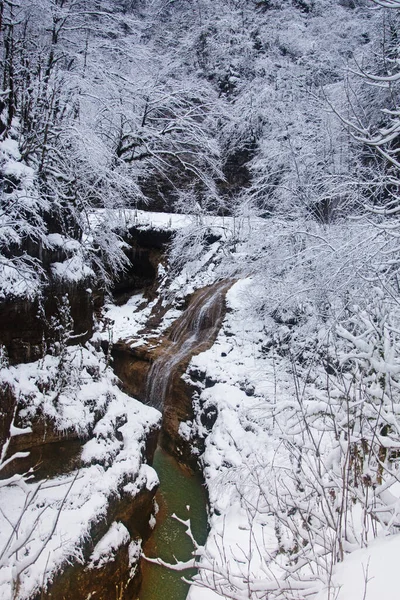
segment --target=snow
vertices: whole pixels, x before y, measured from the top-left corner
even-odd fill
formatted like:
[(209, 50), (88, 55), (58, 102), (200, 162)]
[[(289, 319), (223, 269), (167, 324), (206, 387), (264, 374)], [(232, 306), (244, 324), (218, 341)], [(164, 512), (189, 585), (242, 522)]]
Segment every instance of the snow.
[(59, 247), (64, 249), (67, 251), (78, 251), (81, 247), (80, 243), (76, 240), (67, 237), (59, 233), (51, 233), (53, 234), (48, 234), (47, 239), (49, 244), (54, 247)]
[(184, 439), (187, 441), (190, 440), (191, 434), (191, 422), (188, 423), (184, 422), (180, 422), (178, 430), (178, 434)]
[(4, 140), (0, 141), (0, 163), (2, 163), (2, 170), (5, 176), (15, 177), (16, 179), (21, 181), (22, 185), (27, 187), (31, 187), (35, 178), (35, 172), (33, 168), (28, 166), (23, 162), (21, 162), (21, 156), (20, 154), (17, 140), (7, 136)]
[(88, 568), (101, 568), (108, 562), (112, 562), (118, 549), (130, 541), (130, 534), (126, 527), (121, 522), (113, 522), (107, 532), (96, 545), (89, 559)]
[(18, 141), (10, 137), (6, 137), (5, 139), (0, 142), (0, 152), (4, 152), (8, 157), (12, 158), (18, 162), (21, 158), (18, 145)]
[(33, 299), (39, 292), (39, 281), (36, 273), (32, 270), (27, 270), (17, 261), (2, 256), (0, 264), (0, 299), (3, 299), (11, 297)]
[(51, 268), (52, 274), (55, 279), (72, 282), (78, 282), (95, 276), (94, 270), (87, 265), (83, 257), (78, 254), (76, 254), (62, 262), (56, 262), (52, 263)]
[(14, 177), (22, 181), (24, 186), (30, 186), (33, 184), (35, 177), (35, 173), (34, 169), (21, 162), (9, 160), (3, 169), (5, 176)]
[(146, 489), (150, 491), (155, 489), (155, 487), (159, 485), (159, 480), (157, 474), (153, 468), (148, 465), (144, 464), (141, 467), (141, 474), (145, 476), (146, 480)]
[(105, 329), (102, 335), (106, 340), (110, 332), (114, 341), (121, 339), (127, 339), (136, 337), (138, 333), (145, 325), (155, 303), (155, 301), (147, 303), (142, 294), (135, 294), (123, 305), (119, 306), (109, 303), (104, 305), (103, 314), (103, 320), (105, 324)]
[[(85, 436), (93, 425), (96, 417), (96, 412), (105, 410), (115, 390), (115, 378), (110, 371), (101, 373), (100, 369), (104, 359), (101, 352), (89, 343), (86, 347), (71, 346), (65, 349), (65, 354), (58, 356), (46, 355), (42, 360), (10, 367), (0, 373), (7, 382), (11, 384), (20, 400), (21, 404), (20, 416), (27, 423), (39, 413), (45, 415), (54, 422), (59, 431), (74, 429), (78, 435)], [(94, 375), (88, 374), (90, 370)]]
[(25, 427), (23, 428), (17, 427), (13, 424), (11, 424), (10, 429), (10, 436), (12, 437), (29, 433), (33, 432), (31, 427)]
[[(141, 549), (141, 540), (132, 540), (130, 543), (128, 549), (129, 563), (135, 570), (138, 561), (140, 557)], [(133, 572), (132, 575), (134, 574)]]
[(211, 589), (208, 589), (204, 587), (198, 587), (195, 585), (191, 585), (186, 600), (221, 600), (227, 597), (222, 596)]
[(101, 223), (106, 213), (108, 218), (112, 220), (113, 227), (116, 229), (128, 229), (132, 227), (136, 227), (144, 229), (160, 230), (167, 231), (174, 231), (186, 227), (191, 224), (192, 220), (190, 216), (175, 213), (146, 211), (135, 209), (125, 209), (115, 209), (104, 211), (100, 209), (92, 212), (90, 215), (91, 224), (95, 226), (99, 223)]
[(137, 226), (154, 230), (169, 230), (173, 231), (188, 226), (192, 221), (191, 216), (174, 213), (162, 212), (164, 213), (139, 210), (129, 210), (125, 209), (119, 213), (119, 214), (125, 222), (127, 227)]
[[(373, 540), (367, 547), (357, 550), (346, 556), (345, 560), (334, 568), (332, 583), (335, 600), (382, 600), (397, 600), (399, 596), (398, 569), (398, 559), (400, 551), (400, 533), (386, 538)], [(329, 592), (325, 589), (317, 596), (316, 600), (329, 600)]]
[[(193, 227), (203, 231), (209, 229), (222, 236), (229, 236), (234, 229), (238, 225), (236, 221), (233, 217), (222, 217), (211, 214), (203, 214), (199, 216), (187, 214), (167, 212), (155, 212), (150, 210), (124, 209), (107, 209), (107, 217), (111, 219), (114, 228), (119, 229), (127, 229), (132, 228), (156, 231), (164, 231), (175, 232)], [(103, 218), (105, 213), (102, 209), (98, 209), (90, 214), (90, 219), (93, 224), (100, 222)], [(262, 220), (252, 216), (252, 223), (262, 223)]]
[[(83, 445), (81, 457), (82, 467), (75, 473), (35, 483), (15, 480), (14, 485), (0, 485), (0, 546), (10, 558), (0, 563), (0, 596), (4, 598), (12, 597), (12, 582), (16, 573), (20, 572), (20, 597), (26, 597), (38, 591), (41, 585), (50, 581), (64, 564), (83, 560), (81, 549), (94, 524), (105, 518), (110, 501), (123, 493), (135, 496), (142, 488), (153, 489), (159, 483), (155, 471), (144, 462), (146, 440), (149, 434), (160, 426), (160, 413), (128, 396), (117, 387), (115, 376), (105, 363), (106, 357), (89, 342), (86, 347), (68, 347), (60, 363), (60, 357), (48, 355), (39, 362), (2, 369), (0, 375), (3, 381), (11, 384), (22, 405), (21, 416), (25, 425), (40, 415), (52, 420), (58, 431), (72, 430), (84, 438), (92, 431), (92, 437)], [(126, 529), (120, 524), (114, 524), (109, 531), (96, 546), (91, 558), (91, 568), (99, 568), (118, 546), (129, 539)], [(18, 543), (26, 537), (23, 556), (18, 556), (6, 545), (8, 537), (14, 545), (14, 535)], [(21, 428), (13, 428), (12, 433), (22, 434)], [(63, 369), (67, 369), (68, 379), (62, 376)], [(12, 534), (12, 527), (16, 527), (16, 534)]]

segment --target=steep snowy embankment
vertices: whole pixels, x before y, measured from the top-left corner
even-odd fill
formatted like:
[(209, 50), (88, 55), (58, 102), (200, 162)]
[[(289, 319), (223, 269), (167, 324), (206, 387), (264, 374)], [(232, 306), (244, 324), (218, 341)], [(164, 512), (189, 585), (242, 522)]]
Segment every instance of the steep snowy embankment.
[[(253, 597), (256, 589), (268, 590), (268, 578), (281, 577), (284, 571), (280, 567), (281, 560), (270, 560), (277, 556), (276, 521), (271, 514), (262, 487), (269, 476), (268, 467), (272, 465), (291, 468), (279, 454), (280, 438), (274, 430), (271, 415), (278, 404), (287, 403), (294, 394), (294, 383), (290, 376), (281, 369), (278, 377), (275, 363), (262, 353), (265, 334), (262, 319), (252, 319), (246, 306), (246, 298), (253, 293), (251, 278), (238, 282), (227, 294), (228, 314), (215, 344), (210, 350), (194, 358), (191, 363), (189, 373), (208, 382), (195, 401), (198, 415), (196, 423), (190, 425), (191, 435), (204, 437), (205, 448), (201, 461), (209, 495), (211, 511), (210, 518), (211, 531), (200, 561), (200, 573), (194, 580), (202, 587), (192, 586), (189, 596), (190, 600), (221, 597), (212, 590), (224, 595), (232, 588), (236, 598)], [(203, 586), (211, 589), (206, 594)]]
[[(398, 535), (389, 535), (398, 528), (399, 485), (395, 473), (383, 473), (376, 483), (372, 483), (376, 474), (372, 460), (358, 466), (355, 458), (350, 458), (350, 474), (346, 469), (349, 453), (345, 437), (336, 432), (351, 420), (351, 409), (344, 410), (345, 392), (338, 377), (329, 381), (323, 362), (329, 359), (327, 346), (323, 353), (316, 351), (312, 361), (300, 360), (268, 337), (264, 319), (249, 310), (257, 282), (249, 278), (238, 282), (227, 294), (228, 313), (216, 342), (210, 350), (193, 358), (187, 376), (204, 382), (195, 399), (197, 419), (182, 426), (181, 433), (188, 438), (204, 437), (204, 452), (200, 458), (210, 499), (210, 533), (205, 547), (197, 552), (200, 568), (187, 600), (215, 600), (219, 597), (242, 599), (267, 597), (304, 600), (306, 596), (326, 600), (338, 593), (338, 598), (345, 600), (389, 598), (397, 598), (396, 571), (391, 557), (398, 546)], [(365, 487), (370, 485), (371, 501), (379, 518), (374, 517), (367, 500), (354, 484), (352, 470), (362, 469)], [(335, 553), (337, 537), (344, 552), (342, 563)], [(320, 328), (319, 337), (328, 336), (329, 329)], [(307, 341), (304, 354), (311, 351), (311, 336)], [(292, 340), (292, 352), (299, 348), (300, 341)], [(392, 423), (399, 411), (392, 405)]]
[[(81, 564), (89, 559), (85, 554), (101, 531), (111, 527), (102, 544), (98, 543), (89, 560), (89, 569), (97, 569), (113, 559), (120, 545), (129, 542), (130, 534), (122, 523), (109, 523), (111, 505), (123, 498), (129, 498), (133, 507), (135, 497), (144, 490), (153, 491), (158, 483), (156, 472), (146, 463), (146, 449), (149, 436), (159, 428), (160, 414), (154, 409), (144, 406), (121, 391), (102, 351), (95, 348), (96, 339), (84, 347), (72, 346), (63, 348), (60, 354), (46, 355), (42, 361), (1, 369), (2, 384), (10, 386), (19, 401), (18, 423), (20, 427), (11, 426), (11, 446), (14, 436), (28, 434), (42, 422), (46, 425), (41, 443), (46, 443), (52, 429), (61, 436), (82, 438), (81, 467), (68, 474), (62, 474), (36, 482), (17, 474), (0, 481), (0, 595), (4, 598), (27, 598), (49, 584), (67, 564)], [(133, 575), (138, 557), (137, 540), (132, 540), (129, 551)], [(18, 454), (13, 469), (18, 471)]]
[[(383, 555), (395, 541), (399, 523), (398, 462), (399, 374), (398, 312), (395, 301), (367, 279), (376, 266), (387, 243), (369, 224), (358, 223), (324, 228), (317, 225), (284, 224), (278, 220), (226, 219), (223, 224), (223, 236), (216, 234), (211, 223), (193, 223), (189, 228), (180, 228), (170, 254), (172, 270), (159, 272), (165, 302), (175, 294), (176, 308), (166, 315), (164, 327), (179, 313), (179, 306), (185, 295), (220, 278), (235, 276), (238, 280), (227, 295), (228, 313), (213, 348), (193, 358), (184, 378), (198, 390), (194, 395), (195, 419), (180, 424), (180, 435), (198, 452), (200, 437), (205, 451), (200, 455), (210, 499), (210, 535), (204, 548), (197, 549), (200, 570), (188, 597), (193, 600), (222, 596), (236, 600), (265, 597), (280, 599), (328, 598), (344, 582), (341, 593), (346, 600), (354, 593), (346, 575), (356, 561), (360, 572), (366, 555), (371, 552), (369, 576), (381, 580), (382, 574), (374, 548), (378, 545)], [(375, 585), (366, 586), (367, 599), (375, 600)], [(358, 591), (365, 580), (356, 583)], [(392, 580), (388, 589), (396, 589)]]

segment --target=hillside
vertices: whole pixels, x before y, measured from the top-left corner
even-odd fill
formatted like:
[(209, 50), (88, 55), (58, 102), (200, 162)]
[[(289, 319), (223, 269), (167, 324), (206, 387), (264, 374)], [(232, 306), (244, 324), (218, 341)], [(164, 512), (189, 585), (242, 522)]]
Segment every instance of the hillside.
[(399, 212), (399, 0), (3, 0), (0, 4), (1, 61), (0, 128), (0, 590), (5, 598), (100, 598), (140, 596), (142, 546), (157, 521), (155, 495), (159, 480), (151, 466), (157, 442), (188, 468), (201, 470), (208, 493), (208, 537), (189, 560), (167, 568), (197, 567), (188, 599), (372, 600), (397, 597), (390, 560), (398, 545), (400, 415)]

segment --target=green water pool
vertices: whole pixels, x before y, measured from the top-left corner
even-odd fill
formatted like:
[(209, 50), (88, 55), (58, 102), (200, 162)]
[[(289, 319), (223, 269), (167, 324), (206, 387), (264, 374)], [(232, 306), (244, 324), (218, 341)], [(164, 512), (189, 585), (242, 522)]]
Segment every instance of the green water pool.
[[(156, 497), (159, 508), (157, 516), (157, 523), (151, 537), (144, 547), (145, 555), (152, 557), (159, 557), (168, 562), (174, 562), (174, 556), (179, 560), (188, 560), (194, 547), (185, 532), (185, 527), (172, 518), (173, 513), (185, 520), (190, 517), (195, 539), (202, 545), (205, 541), (207, 534), (206, 494), (200, 475), (191, 473), (180, 465), (177, 461), (159, 447), (156, 452), (153, 465), (157, 472), (160, 480), (160, 487)], [(188, 592), (188, 585), (181, 580), (182, 575), (189, 577), (195, 571), (174, 572), (160, 566), (151, 564), (143, 561), (143, 583), (139, 596), (139, 600), (185, 600)]]

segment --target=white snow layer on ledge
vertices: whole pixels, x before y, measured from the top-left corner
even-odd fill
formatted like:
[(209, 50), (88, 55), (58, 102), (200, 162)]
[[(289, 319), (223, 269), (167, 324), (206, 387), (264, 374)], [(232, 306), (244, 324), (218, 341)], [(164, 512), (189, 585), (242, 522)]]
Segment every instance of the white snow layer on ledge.
[[(105, 216), (114, 229), (133, 228), (175, 232), (184, 228), (193, 226), (201, 228), (211, 228), (222, 231), (231, 230), (236, 230), (237, 226), (237, 219), (232, 217), (198, 214), (191, 214), (159, 212), (131, 209), (95, 209), (89, 216), (90, 224), (95, 227), (103, 221)], [(251, 218), (244, 217), (246, 222), (250, 219), (252, 226), (265, 226), (266, 220), (252, 216)]]
[(119, 306), (112, 304), (106, 304), (103, 310), (103, 318), (105, 323), (105, 327), (101, 337), (108, 340), (111, 335), (114, 342), (120, 339), (127, 339), (135, 337), (141, 329), (145, 326), (155, 302), (146, 303), (143, 294), (135, 294), (123, 305)]
[(97, 411), (105, 411), (110, 399), (119, 391), (115, 384), (116, 379), (111, 370), (106, 368), (104, 354), (88, 342), (85, 347), (75, 346), (66, 347), (58, 356), (47, 355), (39, 361), (10, 367), (0, 371), (0, 381), (6, 382), (13, 387), (16, 397), (21, 399), (20, 417), (27, 421), (32, 419), (38, 414), (42, 414), (51, 420), (58, 431), (74, 430), (80, 436), (84, 437), (94, 423)]
[[(188, 226), (195, 222), (196, 217), (191, 215), (174, 213), (158, 212), (130, 209), (95, 209), (90, 216), (90, 221), (95, 227), (97, 223), (101, 223), (106, 214), (108, 219), (113, 221), (113, 226), (117, 228), (124, 227), (124, 228), (139, 227), (144, 229), (148, 229), (168, 231), (174, 231)], [(217, 217), (215, 219), (221, 219)]]
[(102, 567), (107, 563), (112, 561), (115, 559), (115, 555), (119, 548), (128, 543), (130, 539), (130, 534), (126, 527), (120, 522), (113, 522), (107, 532), (96, 545), (90, 557), (88, 566), (92, 569), (94, 568), (98, 569)]
[(38, 294), (39, 284), (38, 278), (33, 270), (22, 270), (19, 263), (12, 259), (6, 257), (2, 257), (0, 267), (0, 300), (8, 299), (12, 297), (31, 300)]
[(95, 276), (95, 274), (93, 270), (85, 264), (84, 258), (80, 254), (76, 254), (62, 262), (58, 262), (52, 263), (51, 267), (52, 275), (57, 279), (64, 281), (74, 282), (76, 283)]
[[(88, 344), (88, 348), (70, 347), (67, 353), (71, 361), (69, 385), (57, 393), (45, 390), (54, 384), (59, 366), (59, 357), (46, 356), (43, 361), (1, 370), (2, 380), (12, 384), (16, 394), (24, 398), (26, 419), (32, 418), (39, 412), (53, 419), (60, 430), (72, 428), (83, 436), (94, 423), (94, 410), (104, 413), (94, 427), (93, 436), (82, 448), (82, 467), (78, 472), (37, 483), (23, 483), (0, 487), (0, 552), (7, 550), (0, 562), (0, 598), (13, 598), (12, 586), (17, 572), (20, 571), (20, 589), (18, 598), (25, 598), (37, 592), (43, 584), (50, 582), (63, 564), (73, 561), (82, 562), (81, 548), (95, 523), (106, 517), (110, 498), (118, 498), (124, 484), (124, 493), (134, 495), (144, 488), (153, 489), (158, 480), (155, 471), (144, 462), (146, 439), (149, 433), (159, 426), (160, 413), (123, 393), (115, 384), (115, 378), (93, 347)], [(23, 543), (18, 555), (12, 552), (6, 561), (8, 540), (17, 545)], [(11, 533), (14, 527), (19, 539)]]

